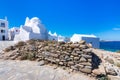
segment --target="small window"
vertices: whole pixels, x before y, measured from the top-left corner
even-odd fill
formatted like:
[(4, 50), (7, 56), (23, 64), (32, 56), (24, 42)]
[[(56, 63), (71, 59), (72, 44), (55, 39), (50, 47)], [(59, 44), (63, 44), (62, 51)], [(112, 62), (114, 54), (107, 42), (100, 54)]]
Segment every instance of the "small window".
[(1, 27), (5, 27), (5, 23), (1, 23)]
[(1, 30), (1, 33), (5, 33), (5, 30)]

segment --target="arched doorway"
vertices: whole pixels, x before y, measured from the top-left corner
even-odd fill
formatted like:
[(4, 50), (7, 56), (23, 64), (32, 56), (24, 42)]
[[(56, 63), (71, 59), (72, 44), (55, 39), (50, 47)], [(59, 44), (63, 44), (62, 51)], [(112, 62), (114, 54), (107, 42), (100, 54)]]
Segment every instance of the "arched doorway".
[(5, 36), (3, 34), (2, 39), (3, 40), (5, 40)]

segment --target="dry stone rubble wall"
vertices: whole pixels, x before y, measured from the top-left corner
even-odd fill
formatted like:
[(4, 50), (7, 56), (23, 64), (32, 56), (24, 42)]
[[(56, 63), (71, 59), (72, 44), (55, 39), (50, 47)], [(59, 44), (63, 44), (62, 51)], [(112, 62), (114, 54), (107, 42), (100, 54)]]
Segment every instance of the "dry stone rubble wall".
[[(23, 60), (27, 59), (39, 61), (43, 61), (42, 64), (44, 63), (45, 64), (55, 64), (55, 65), (71, 69), (73, 72), (73, 70), (83, 72), (88, 74), (91, 73), (94, 68), (100, 64), (96, 64), (100, 61), (99, 60), (97, 57), (96, 59), (94, 55), (94, 54), (91, 49), (91, 45), (86, 44), (86, 42), (85, 41), (81, 41), (76, 43), (68, 42), (69, 43), (62, 42), (48, 41), (34, 40), (30, 40), (26, 42), (20, 42), (14, 45), (9, 47), (4, 50), (5, 51), (2, 56), (2, 58), (6, 59), (19, 60)], [(95, 58), (95, 60), (93, 59)], [(96, 61), (98, 62), (95, 62)]]

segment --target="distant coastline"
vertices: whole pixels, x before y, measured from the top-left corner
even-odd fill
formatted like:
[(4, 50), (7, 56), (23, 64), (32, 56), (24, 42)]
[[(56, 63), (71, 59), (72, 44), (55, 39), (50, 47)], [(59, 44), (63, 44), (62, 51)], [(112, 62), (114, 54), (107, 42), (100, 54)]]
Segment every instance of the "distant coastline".
[(109, 51), (115, 52), (119, 50), (120, 50), (120, 41), (102, 41), (104, 40), (100, 41), (100, 49), (106, 50)]

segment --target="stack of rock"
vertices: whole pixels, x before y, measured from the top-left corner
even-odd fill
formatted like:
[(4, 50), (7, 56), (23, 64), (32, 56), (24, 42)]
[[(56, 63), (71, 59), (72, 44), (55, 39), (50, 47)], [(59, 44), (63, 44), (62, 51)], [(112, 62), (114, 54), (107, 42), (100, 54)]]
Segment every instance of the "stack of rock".
[(7, 48), (4, 50), (8, 50), (2, 55), (2, 58), (7, 59), (11, 59), (15, 60), (18, 59), (23, 60), (27, 59), (40, 61), (44, 61), (44, 64), (48, 64), (50, 63), (54, 64), (58, 66), (62, 66), (66, 68), (70, 68), (71, 70), (80, 71), (86, 73), (91, 73), (93, 68), (92, 63), (92, 53), (93, 55), (91, 48), (91, 46), (87, 44), (86, 43), (85, 41), (81, 41), (76, 43), (69, 42), (67, 43), (63, 42), (47, 41), (33, 40), (29, 40), (31, 41), (23, 42), (19, 43), (13, 46)]

